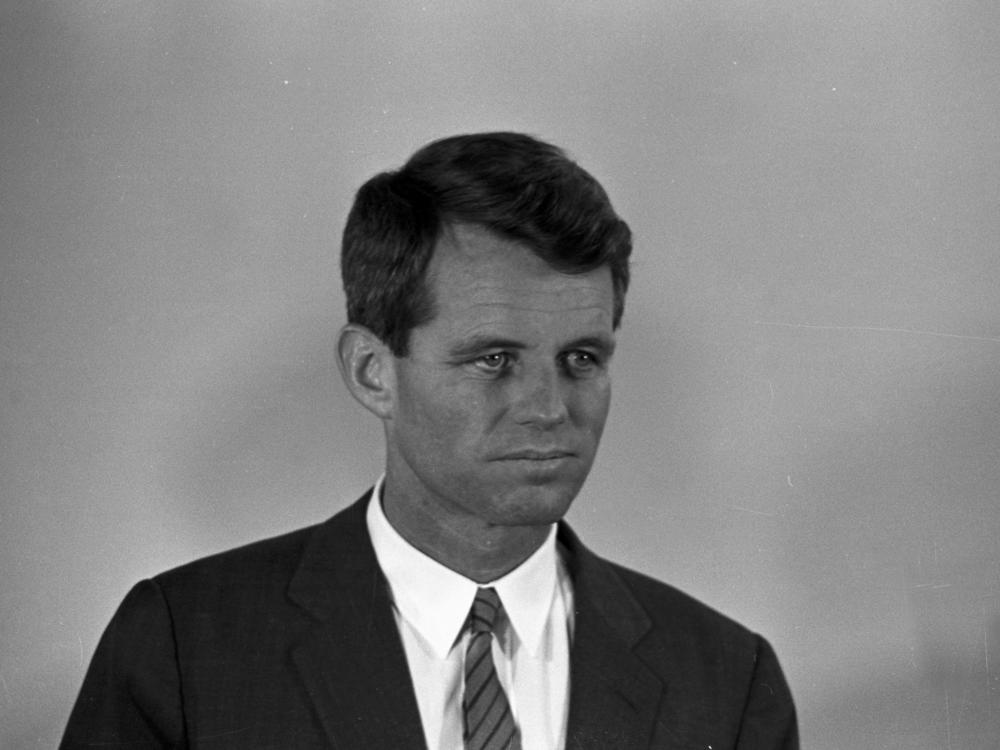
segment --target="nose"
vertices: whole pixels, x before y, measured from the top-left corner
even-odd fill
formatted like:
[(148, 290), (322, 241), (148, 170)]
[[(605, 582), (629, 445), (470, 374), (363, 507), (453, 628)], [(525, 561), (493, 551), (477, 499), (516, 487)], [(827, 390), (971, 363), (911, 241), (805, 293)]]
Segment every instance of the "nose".
[(524, 374), (518, 386), (519, 391), (513, 407), (515, 419), (519, 424), (546, 429), (556, 426), (566, 421), (569, 414), (564, 384), (557, 369), (553, 368), (536, 368)]

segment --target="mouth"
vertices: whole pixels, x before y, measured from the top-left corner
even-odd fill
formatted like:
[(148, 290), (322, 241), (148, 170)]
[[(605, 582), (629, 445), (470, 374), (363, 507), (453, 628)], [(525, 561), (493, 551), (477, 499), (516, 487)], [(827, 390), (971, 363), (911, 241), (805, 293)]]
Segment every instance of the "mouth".
[(546, 462), (555, 461), (571, 457), (575, 455), (572, 451), (561, 449), (523, 449), (504, 454), (498, 458), (502, 461), (525, 461)]

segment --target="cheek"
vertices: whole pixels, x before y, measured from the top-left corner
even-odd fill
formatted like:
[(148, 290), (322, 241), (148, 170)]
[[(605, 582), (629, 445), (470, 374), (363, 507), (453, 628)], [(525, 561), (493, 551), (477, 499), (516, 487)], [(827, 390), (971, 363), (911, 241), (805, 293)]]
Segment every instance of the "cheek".
[(404, 435), (412, 450), (425, 454), (438, 454), (444, 461), (471, 439), (475, 418), (469, 407), (467, 397), (451, 389), (430, 387), (418, 388), (410, 383), (399, 390), (397, 417), (399, 433)]
[(576, 411), (581, 426), (599, 438), (601, 434), (610, 409), (611, 392), (610, 383), (606, 381), (598, 383), (593, 383), (591, 387), (585, 389), (577, 394)]

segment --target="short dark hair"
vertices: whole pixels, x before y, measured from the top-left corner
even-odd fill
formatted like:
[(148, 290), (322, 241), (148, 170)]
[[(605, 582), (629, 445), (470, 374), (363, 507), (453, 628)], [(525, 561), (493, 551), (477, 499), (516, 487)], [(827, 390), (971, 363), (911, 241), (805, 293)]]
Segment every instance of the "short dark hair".
[(611, 272), (614, 294), (613, 326), (619, 326), (629, 281), (630, 229), (614, 210), (601, 184), (557, 147), (522, 133), (499, 132), (453, 136), (433, 142), (418, 150), (401, 169), (377, 174), (358, 190), (343, 233), (341, 269), (347, 301), (347, 321), (368, 327), (398, 356), (407, 356), (410, 330), (434, 318), (434, 303), (425, 280), (427, 268), (444, 227), (457, 224), (479, 225), (507, 239), (523, 243), (556, 270), (579, 274), (607, 265)]

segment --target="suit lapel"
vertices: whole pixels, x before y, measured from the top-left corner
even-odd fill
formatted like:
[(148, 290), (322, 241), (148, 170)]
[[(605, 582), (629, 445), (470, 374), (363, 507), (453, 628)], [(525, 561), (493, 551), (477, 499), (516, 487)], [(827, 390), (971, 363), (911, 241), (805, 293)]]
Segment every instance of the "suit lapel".
[(392, 613), (387, 584), (377, 564), (364, 521), (369, 494), (318, 528), (307, 546), (298, 569), (289, 586), (289, 597), (312, 615), (315, 624), (293, 648), (292, 658), (302, 677), (316, 713), (334, 748), (379, 747), (425, 749), (422, 727), (402, 644)]
[(590, 553), (564, 523), (560, 525), (560, 539), (573, 580), (575, 617), (571, 662), (570, 708), (567, 732), (566, 750), (633, 748), (648, 748), (665, 687), (659, 678), (649, 670), (637, 654), (637, 647), (642, 639), (652, 636), (649, 618), (607, 563)]

